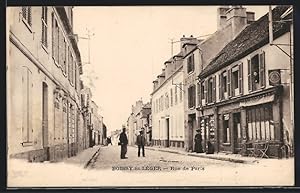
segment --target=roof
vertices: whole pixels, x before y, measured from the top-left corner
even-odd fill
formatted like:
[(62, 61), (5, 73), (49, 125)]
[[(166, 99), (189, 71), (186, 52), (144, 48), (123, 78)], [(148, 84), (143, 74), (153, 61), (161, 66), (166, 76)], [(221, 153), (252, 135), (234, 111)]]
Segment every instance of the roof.
[[(235, 39), (227, 44), (207, 66), (199, 75), (200, 78), (204, 78), (211, 74), (215, 72), (246, 56), (257, 49), (261, 47), (269, 42), (269, 38), (268, 13), (267, 13), (258, 20), (252, 23), (248, 26), (241, 32), (239, 34)], [(289, 31), (289, 26), (287, 23), (279, 22), (273, 22), (273, 29), (274, 39)], [(273, 21), (279, 21), (281, 16), (290, 6), (278, 6), (273, 9), (272, 13), (273, 17)]]

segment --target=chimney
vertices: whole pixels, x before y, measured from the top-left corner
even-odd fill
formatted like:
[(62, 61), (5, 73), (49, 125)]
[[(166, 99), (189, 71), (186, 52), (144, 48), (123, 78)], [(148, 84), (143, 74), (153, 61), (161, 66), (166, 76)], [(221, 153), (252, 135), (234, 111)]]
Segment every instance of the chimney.
[(226, 12), (227, 20), (227, 25), (230, 24), (232, 25), (232, 38), (236, 37), (236, 35), (240, 33), (240, 32), (247, 24), (247, 19), (246, 8), (245, 8), (241, 6), (233, 6)]
[(192, 48), (198, 44), (199, 42), (197, 38), (193, 37), (193, 35), (192, 35), (189, 37), (185, 37), (185, 36), (184, 34), (182, 38), (180, 38), (181, 46), (181, 51), (183, 54), (184, 55), (189, 52)]
[(217, 11), (217, 30), (219, 30), (226, 26), (227, 22), (227, 19), (226, 12), (230, 9), (229, 6), (222, 6), (218, 8)]
[(246, 12), (247, 18), (247, 24), (250, 24), (255, 21), (255, 12), (247, 12), (249, 11)]
[(165, 67), (165, 77), (166, 79), (173, 73), (175, 68), (174, 67), (174, 63), (173, 65), (172, 61), (169, 60), (164, 63)]
[(157, 79), (153, 81), (153, 91), (157, 89), (156, 88), (158, 87), (158, 79)]

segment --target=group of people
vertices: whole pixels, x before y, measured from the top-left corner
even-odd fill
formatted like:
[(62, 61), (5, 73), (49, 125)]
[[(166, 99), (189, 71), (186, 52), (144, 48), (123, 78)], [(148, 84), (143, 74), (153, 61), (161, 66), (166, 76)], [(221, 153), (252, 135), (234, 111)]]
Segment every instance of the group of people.
[[(121, 159), (126, 159), (129, 158), (125, 156), (127, 152), (128, 139), (126, 133), (126, 128), (123, 128), (122, 132), (120, 135), (119, 140), (119, 144), (121, 147)], [(137, 136), (136, 140), (136, 144), (138, 147), (138, 157), (140, 157), (140, 152), (142, 149), (142, 154), (144, 158), (145, 156), (145, 151), (144, 147), (146, 143), (146, 138), (145, 138), (143, 130), (141, 130), (139, 135)], [(200, 131), (200, 129), (196, 129), (197, 133), (194, 138), (195, 146), (194, 148), (196, 153), (202, 153), (204, 152), (202, 146), (202, 137)], [(207, 148), (206, 153), (214, 153), (214, 149), (213, 146), (209, 140), (207, 143)]]
[[(123, 128), (122, 133), (120, 135), (119, 140), (119, 144), (121, 147), (121, 153), (120, 158), (122, 159), (126, 159), (129, 158), (125, 156), (127, 152), (128, 139), (126, 133), (126, 128)], [(140, 157), (140, 152), (142, 149), (142, 154), (144, 158), (145, 156), (145, 149), (144, 147), (146, 143), (146, 138), (145, 138), (143, 130), (141, 130), (139, 135), (137, 136), (136, 140), (136, 144), (138, 147), (138, 157)]]

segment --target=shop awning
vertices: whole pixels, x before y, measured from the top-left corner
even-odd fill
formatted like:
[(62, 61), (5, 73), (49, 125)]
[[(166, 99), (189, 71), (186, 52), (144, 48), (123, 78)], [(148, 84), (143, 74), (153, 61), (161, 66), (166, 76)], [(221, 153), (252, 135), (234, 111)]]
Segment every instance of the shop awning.
[(274, 100), (274, 95), (268, 95), (270, 96), (266, 96), (258, 98), (251, 99), (247, 101), (240, 102), (239, 106), (241, 107), (245, 107), (258, 105), (267, 103), (275, 101)]

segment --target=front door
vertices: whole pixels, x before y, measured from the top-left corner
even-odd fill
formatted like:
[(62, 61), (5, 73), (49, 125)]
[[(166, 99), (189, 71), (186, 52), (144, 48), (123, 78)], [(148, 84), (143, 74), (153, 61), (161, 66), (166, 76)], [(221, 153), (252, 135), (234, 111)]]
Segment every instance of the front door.
[(49, 154), (48, 133), (48, 88), (47, 84), (43, 82), (42, 91), (42, 133), (43, 139), (42, 143), (45, 154), (45, 160), (49, 160), (50, 158)]
[(242, 140), (241, 137), (241, 128), (240, 113), (234, 113), (233, 116), (233, 138), (234, 152), (232, 153), (239, 153), (241, 141)]
[(189, 145), (188, 150), (194, 151), (194, 141), (196, 125), (196, 116), (195, 114), (191, 114), (190, 116), (189, 114), (188, 121), (189, 137)]

